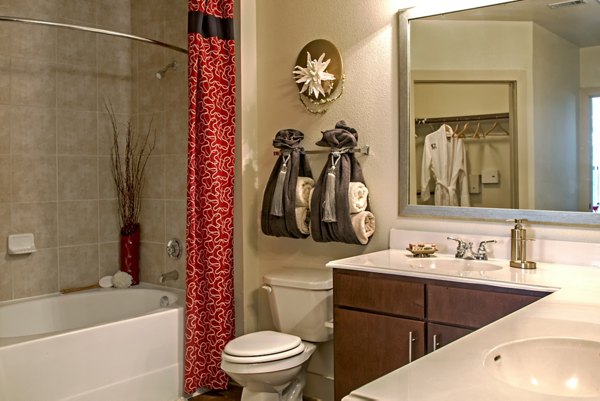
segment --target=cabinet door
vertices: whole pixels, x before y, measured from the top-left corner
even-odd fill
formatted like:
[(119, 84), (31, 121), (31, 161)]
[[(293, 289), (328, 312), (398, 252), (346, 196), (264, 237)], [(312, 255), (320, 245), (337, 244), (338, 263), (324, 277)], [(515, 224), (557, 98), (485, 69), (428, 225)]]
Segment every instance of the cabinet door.
[(473, 330), (451, 326), (431, 323), (427, 323), (427, 352), (432, 352), (472, 332)]
[(429, 285), (427, 289), (427, 317), (429, 321), (473, 328), (480, 328), (525, 306), (548, 294), (527, 294), (505, 293), (483, 290), (436, 285)]
[(359, 311), (350, 310), (336, 307), (334, 311), (334, 364), (335, 386), (335, 399), (339, 400), (355, 389), (385, 374), (402, 366), (419, 357), (424, 355), (425, 344), (424, 331), (424, 323), (419, 321)]

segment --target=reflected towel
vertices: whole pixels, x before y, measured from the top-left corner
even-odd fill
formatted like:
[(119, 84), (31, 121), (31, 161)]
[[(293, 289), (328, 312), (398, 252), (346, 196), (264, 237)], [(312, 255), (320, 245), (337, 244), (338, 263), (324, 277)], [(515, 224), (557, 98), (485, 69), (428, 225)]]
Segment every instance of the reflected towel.
[(308, 199), (308, 209), (311, 210), (312, 197), (313, 197), (314, 192), (314, 188), (315, 187), (311, 188)]
[(358, 213), (363, 211), (367, 208), (368, 198), (368, 194), (369, 192), (366, 186), (361, 182), (350, 182), (348, 190), (349, 210), (351, 214)]
[(307, 207), (296, 207), (295, 209), (296, 221), (298, 230), (303, 234), (310, 234), (310, 219)]
[(302, 177), (298, 176), (296, 184), (296, 200), (295, 207), (310, 207), (310, 193), (314, 186), (314, 179), (307, 177)]
[(366, 245), (373, 234), (375, 230), (375, 217), (370, 211), (364, 211), (359, 213), (351, 215), (351, 219), (353, 228), (356, 235), (361, 244)]

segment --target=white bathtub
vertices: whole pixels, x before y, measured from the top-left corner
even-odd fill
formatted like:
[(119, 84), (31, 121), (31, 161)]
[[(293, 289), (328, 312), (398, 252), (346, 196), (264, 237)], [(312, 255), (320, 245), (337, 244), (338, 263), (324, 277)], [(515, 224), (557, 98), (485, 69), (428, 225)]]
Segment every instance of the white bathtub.
[[(21, 301), (0, 303), (0, 401), (173, 401), (182, 393), (183, 357), (183, 294), (141, 285), (130, 289), (101, 289), (64, 295), (56, 295)], [(161, 297), (164, 306), (168, 302), (169, 306), (161, 307)]]

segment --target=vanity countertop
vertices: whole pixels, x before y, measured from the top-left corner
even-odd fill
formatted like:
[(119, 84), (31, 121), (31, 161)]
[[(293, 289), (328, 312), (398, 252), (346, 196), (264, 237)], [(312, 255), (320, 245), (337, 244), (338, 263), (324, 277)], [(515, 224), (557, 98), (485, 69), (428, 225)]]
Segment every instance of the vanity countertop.
[[(393, 400), (397, 401), (458, 400), (462, 401), (477, 400), (565, 400), (569, 397), (558, 397), (522, 390), (499, 381), (484, 369), (483, 361), (490, 350), (504, 343), (528, 338), (545, 337), (566, 337), (600, 341), (600, 268), (596, 267), (560, 264), (538, 263), (536, 270), (523, 270), (510, 268), (505, 260), (491, 260), (487, 263), (500, 264), (502, 269), (482, 272), (472, 271), (464, 272), (436, 271), (430, 268), (413, 267), (408, 264), (413, 257), (408, 251), (391, 249), (329, 262), (327, 267), (477, 284), (532, 290), (555, 291), (550, 295), (479, 330), (353, 391), (345, 400)], [(438, 259), (453, 258), (453, 255), (437, 255)]]

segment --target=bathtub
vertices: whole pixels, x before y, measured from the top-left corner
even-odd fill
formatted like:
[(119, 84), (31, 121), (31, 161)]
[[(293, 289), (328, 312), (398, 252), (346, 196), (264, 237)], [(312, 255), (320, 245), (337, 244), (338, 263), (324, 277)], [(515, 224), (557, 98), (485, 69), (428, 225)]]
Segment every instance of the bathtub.
[(0, 401), (172, 401), (182, 394), (183, 368), (183, 293), (142, 285), (128, 289), (103, 289), (0, 303)]

